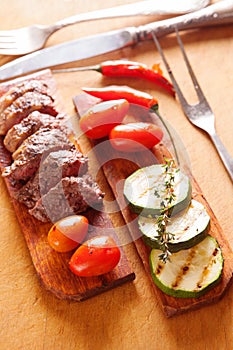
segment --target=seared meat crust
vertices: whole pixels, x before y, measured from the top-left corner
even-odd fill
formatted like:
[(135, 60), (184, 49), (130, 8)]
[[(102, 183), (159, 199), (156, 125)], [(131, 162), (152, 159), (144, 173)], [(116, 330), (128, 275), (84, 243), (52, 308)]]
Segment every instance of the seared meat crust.
[(8, 107), (18, 98), (23, 95), (27, 92), (31, 91), (35, 91), (40, 93), (43, 94), (48, 94), (49, 96), (49, 88), (46, 82), (42, 80), (28, 80), (30, 81), (25, 81), (18, 85), (14, 86), (13, 87), (9, 89), (7, 93), (0, 97), (0, 116), (3, 111)]
[(43, 127), (48, 127), (50, 126), (55, 127), (59, 125), (55, 117), (47, 114), (44, 114), (38, 111), (34, 111), (25, 118), (19, 123), (10, 128), (7, 133), (4, 139), (4, 145), (11, 153), (15, 152), (17, 148), (21, 145), (23, 141), (34, 133), (38, 130)]
[(55, 108), (53, 98), (45, 94), (42, 94), (36, 91), (29, 91), (24, 94), (18, 98), (3, 111), (0, 116), (0, 135), (5, 135), (10, 128), (14, 125), (18, 123), (27, 116), (34, 111), (39, 111), (43, 113), (49, 114), (55, 117), (58, 113)]

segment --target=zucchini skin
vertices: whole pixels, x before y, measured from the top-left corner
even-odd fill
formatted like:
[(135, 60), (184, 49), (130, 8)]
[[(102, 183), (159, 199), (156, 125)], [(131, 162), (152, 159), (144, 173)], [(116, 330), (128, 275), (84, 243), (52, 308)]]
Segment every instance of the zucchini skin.
[[(222, 276), (222, 274), (219, 275), (218, 279), (217, 279), (199, 292), (188, 291), (184, 291), (179, 289), (173, 289), (171, 292), (171, 289), (163, 285), (159, 280), (155, 278), (154, 274), (152, 274), (152, 277), (153, 281), (158, 288), (163, 292), (168, 295), (177, 298), (183, 298), (181, 299), (190, 298), (199, 298), (204, 295), (213, 288), (220, 283)], [(150, 263), (150, 269), (151, 267), (151, 261)]]
[[(198, 298), (204, 295), (205, 294), (221, 282), (222, 276), (222, 272), (224, 264), (224, 260), (221, 249), (220, 248), (216, 239), (209, 235), (207, 235), (206, 239), (210, 239), (216, 242), (216, 247), (218, 247), (222, 264), (222, 268), (219, 272), (218, 276), (210, 283), (207, 285), (202, 287), (202, 289), (198, 291), (196, 289), (195, 291), (171, 288), (163, 284), (156, 276), (154, 272), (154, 268), (152, 260), (152, 251), (154, 250), (151, 251), (149, 259), (149, 263), (151, 274), (153, 281), (158, 288), (163, 292), (168, 295), (177, 298)], [(163, 264), (162, 261), (161, 264)], [(166, 263), (169, 264), (169, 262)]]
[[(185, 242), (174, 243), (168, 243), (168, 248), (171, 253), (173, 253), (177, 252), (181, 250), (188, 249), (194, 246), (202, 241), (208, 236), (209, 228), (210, 224), (209, 224), (204, 231), (196, 236)], [(152, 239), (143, 234), (142, 235), (142, 239), (145, 244), (149, 247), (153, 249), (159, 249), (160, 247), (156, 240), (152, 240)]]
[[(160, 215), (160, 210), (159, 210), (152, 208), (138, 206), (130, 202), (126, 196), (125, 197), (126, 201), (133, 212), (139, 215), (146, 216), (144, 217), (151, 215)], [(190, 184), (188, 193), (185, 199), (171, 207), (168, 212), (170, 217), (177, 214), (183, 210), (190, 204), (192, 196), (192, 191), (191, 184)]]
[[(177, 217), (171, 218), (170, 223), (171, 226), (168, 225), (168, 231), (174, 234), (175, 240), (167, 243), (169, 251), (173, 253), (177, 252), (181, 250), (188, 249), (201, 242), (208, 234), (210, 227), (210, 218), (204, 206), (199, 202), (195, 200), (192, 200), (190, 205), (187, 209), (182, 212), (178, 213)], [(154, 249), (160, 249), (160, 246), (157, 240), (149, 233), (154, 233), (156, 236), (156, 227), (152, 226), (154, 221), (156, 226), (156, 218), (150, 218), (146, 219), (139, 215), (138, 220), (139, 228), (142, 234), (142, 239), (146, 245)], [(181, 224), (180, 230), (174, 232), (174, 229), (171, 228), (174, 224), (177, 228), (177, 220), (178, 222), (182, 219), (188, 227), (186, 232), (189, 232), (189, 227), (193, 228), (193, 234), (191, 230), (191, 236), (185, 238), (185, 234), (184, 229)], [(176, 233), (181, 236), (180, 242), (176, 237)], [(195, 220), (195, 214), (198, 215)], [(197, 228), (198, 225), (198, 230), (194, 228)], [(149, 227), (145, 225), (149, 225), (150, 229)], [(183, 234), (180, 233), (183, 232)]]
[[(130, 210), (139, 215), (146, 216), (144, 217), (151, 215), (153, 216), (160, 215), (161, 211), (160, 207), (156, 208), (152, 208), (148, 206), (141, 206), (134, 203), (128, 198), (124, 189), (124, 197), (130, 209)], [(186, 195), (184, 199), (178, 202), (175, 202), (169, 209), (168, 213), (170, 217), (177, 214), (189, 206), (190, 203), (192, 198), (192, 187), (190, 179), (186, 176), (187, 180), (188, 188)], [(139, 169), (135, 173), (143, 170), (143, 168)], [(153, 166), (149, 166), (144, 169), (149, 168)], [(129, 178), (133, 175), (132, 173), (129, 177)], [(159, 164), (158, 164), (154, 166), (159, 166)], [(128, 178), (127, 179), (124, 181), (128, 181)]]

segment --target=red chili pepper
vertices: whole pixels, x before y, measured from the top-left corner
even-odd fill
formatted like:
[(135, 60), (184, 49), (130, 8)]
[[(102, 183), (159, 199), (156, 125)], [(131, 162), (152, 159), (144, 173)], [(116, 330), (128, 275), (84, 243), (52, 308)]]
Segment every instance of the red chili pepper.
[(111, 61), (106, 61), (98, 65), (89, 66), (85, 67), (69, 68), (64, 69), (54, 70), (54, 72), (61, 72), (80, 71), (93, 70), (99, 72), (105, 76), (110, 77), (122, 77), (137, 78), (146, 80), (154, 83), (164, 89), (174, 97), (175, 95), (175, 91), (173, 85), (163, 76), (160, 68), (155, 64), (156, 69), (150, 69), (144, 64), (136, 62), (124, 60), (115, 60)]
[(155, 110), (159, 109), (158, 108), (158, 101), (151, 95), (147, 93), (131, 88), (127, 86), (118, 86), (113, 85), (109, 86), (100, 88), (85, 88), (87, 87), (82, 88), (83, 91), (93, 96), (101, 99), (107, 101), (105, 100), (110, 100), (125, 99), (130, 103), (135, 104)]
[(124, 60), (115, 60), (113, 61), (106, 61), (98, 66), (96, 66), (96, 70), (100, 72), (105, 76), (110, 77), (126, 77), (139, 78), (147, 80), (152, 82), (164, 89), (168, 92), (173, 96), (175, 96), (174, 86), (161, 74), (159, 72), (149, 68), (145, 64)]

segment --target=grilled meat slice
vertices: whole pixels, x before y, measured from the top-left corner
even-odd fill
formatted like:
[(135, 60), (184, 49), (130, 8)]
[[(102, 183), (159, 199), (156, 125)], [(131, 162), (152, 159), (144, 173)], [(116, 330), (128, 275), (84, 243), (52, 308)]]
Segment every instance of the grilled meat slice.
[(87, 172), (88, 168), (88, 159), (80, 152), (73, 147), (72, 149), (68, 150), (60, 150), (55, 152), (51, 152), (45, 159), (44, 161), (41, 161), (40, 167), (34, 177), (29, 180), (22, 188), (14, 192), (14, 198), (23, 203), (28, 207), (32, 208), (40, 198), (40, 197), (44, 195), (59, 182), (62, 178), (70, 176), (82, 176)]
[[(38, 153), (42, 155), (45, 151), (45, 157), (49, 153), (56, 150), (63, 149), (68, 149), (74, 146), (69, 140), (69, 129), (64, 125), (57, 128), (52, 129), (49, 127), (40, 129), (33, 134), (24, 141), (21, 145), (12, 155), (12, 160), (19, 160), (33, 156)], [(61, 142), (61, 146), (59, 149), (59, 142)], [(65, 145), (65, 147), (62, 146)]]
[(43, 127), (50, 127), (53, 123), (53, 127), (58, 126), (57, 119), (50, 115), (41, 113), (38, 111), (34, 111), (25, 118), (19, 123), (10, 128), (7, 133), (4, 139), (4, 145), (11, 153), (15, 152), (17, 148), (21, 145), (23, 141), (34, 133), (38, 130)]
[(85, 211), (89, 207), (94, 207), (98, 205), (102, 204), (103, 194), (95, 181), (90, 177), (92, 176), (86, 174), (82, 177), (65, 177), (54, 187), (46, 194), (42, 196), (33, 208), (29, 210), (29, 213), (39, 220), (43, 222), (52, 221), (50, 222), (55, 222), (67, 216), (77, 214)]
[(49, 94), (49, 88), (46, 82), (41, 80), (35, 80), (37, 79), (33, 80), (25, 81), (17, 85), (10, 88), (4, 95), (0, 97), (0, 116), (3, 111), (8, 107), (18, 98), (27, 92), (34, 91), (44, 94)]
[(63, 129), (57, 129), (41, 128), (35, 133), (26, 139), (12, 156), (14, 160), (10, 166), (4, 168), (2, 175), (9, 178), (13, 186), (15, 182), (20, 181), (27, 181), (35, 174), (39, 167), (42, 156), (47, 156), (50, 152), (65, 149), (69, 149), (73, 147), (73, 144), (69, 140), (67, 135)]
[(5, 135), (10, 128), (14, 125), (18, 123), (27, 116), (31, 113), (36, 110), (53, 116), (56, 116), (58, 113), (55, 108), (53, 99), (51, 96), (34, 91), (29, 91), (24, 94), (18, 98), (8, 107), (1, 113), (0, 118), (0, 135)]
[(41, 177), (50, 177), (50, 183), (49, 187), (52, 187), (52, 181), (55, 185), (53, 178), (57, 179), (58, 175), (57, 176), (58, 171), (62, 177), (73, 176), (81, 176), (87, 173), (88, 167), (88, 158), (85, 156), (73, 146), (70, 150), (59, 150), (55, 152), (50, 153), (43, 162), (40, 167), (40, 171)]

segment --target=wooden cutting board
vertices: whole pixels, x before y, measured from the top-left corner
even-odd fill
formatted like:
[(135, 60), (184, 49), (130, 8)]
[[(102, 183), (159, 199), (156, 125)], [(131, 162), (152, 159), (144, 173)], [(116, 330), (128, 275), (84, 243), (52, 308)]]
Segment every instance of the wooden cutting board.
[[(123, 195), (123, 184), (125, 179), (136, 170), (141, 167), (150, 165), (156, 163), (164, 163), (164, 156), (169, 157), (171, 154), (170, 150), (161, 143), (153, 149), (153, 152), (146, 152), (134, 154), (125, 154), (118, 152), (109, 146), (104, 140), (98, 142), (92, 141), (93, 150), (99, 162), (102, 166), (103, 171), (110, 186), (118, 202), (122, 214), (124, 218), (143, 264), (154, 288), (155, 296), (159, 301), (166, 316), (169, 317), (202, 307), (220, 300), (223, 296), (232, 279), (233, 267), (233, 254), (229, 244), (225, 238), (224, 233), (198, 184), (186, 166), (186, 170), (192, 182), (192, 194), (193, 198), (202, 203), (206, 207), (211, 219), (210, 229), (209, 233), (218, 240), (221, 247), (224, 259), (224, 266), (222, 278), (220, 283), (210, 291), (200, 298), (176, 298), (166, 295), (156, 287), (151, 277), (149, 263), (149, 257), (150, 249), (144, 245), (137, 223), (136, 216), (127, 205)], [(79, 117), (89, 108), (99, 100), (85, 94), (81, 94), (74, 97), (74, 103), (78, 112)], [(130, 121), (140, 120), (142, 114), (139, 113), (134, 116), (130, 116)], [(153, 115), (149, 115), (150, 122), (154, 122)], [(145, 121), (144, 114), (141, 121)]]
[[(39, 279), (45, 288), (56, 295), (59, 299), (66, 299), (80, 301), (99, 294), (103, 292), (121, 285), (126, 282), (134, 280), (135, 275), (132, 270), (124, 251), (124, 247), (120, 247), (121, 251), (121, 258), (117, 267), (113, 271), (99, 277), (87, 278), (76, 276), (68, 269), (68, 263), (72, 253), (58, 253), (51, 249), (47, 241), (47, 234), (52, 224), (43, 224), (28, 214), (27, 208), (12, 198), (11, 199), (28, 248)], [(91, 209), (84, 214), (88, 217), (91, 228), (88, 234), (88, 238), (98, 235), (100, 228), (104, 230), (105, 234), (109, 234), (118, 242), (118, 238), (109, 216), (103, 211), (98, 211)], [(46, 81), (49, 86), (56, 103), (58, 111), (64, 112), (61, 100), (57, 97), (56, 83), (49, 69), (44, 71), (7, 82), (0, 85), (0, 96), (4, 94), (11, 86), (15, 85), (24, 80), (35, 79), (41, 79)], [(0, 137), (0, 169), (10, 164), (11, 160), (11, 156), (6, 150), (3, 144), (3, 137)], [(13, 190), (9, 182), (4, 178), (10, 197)]]

